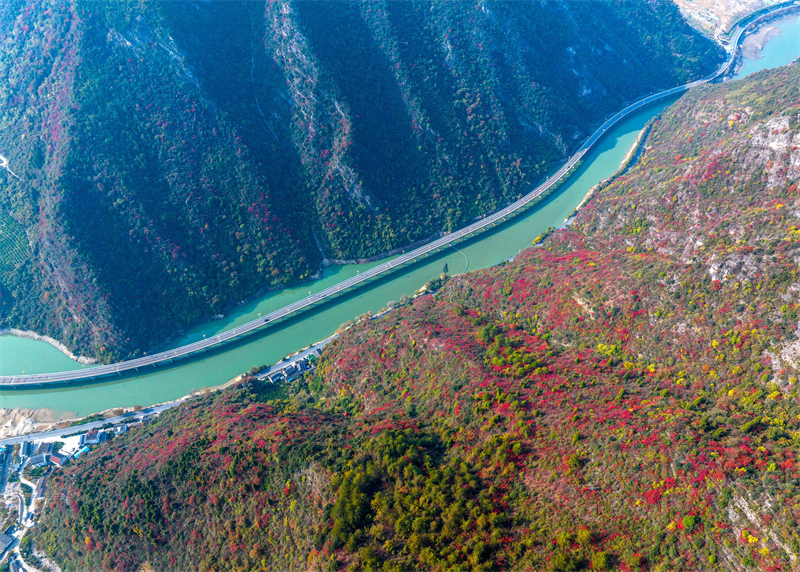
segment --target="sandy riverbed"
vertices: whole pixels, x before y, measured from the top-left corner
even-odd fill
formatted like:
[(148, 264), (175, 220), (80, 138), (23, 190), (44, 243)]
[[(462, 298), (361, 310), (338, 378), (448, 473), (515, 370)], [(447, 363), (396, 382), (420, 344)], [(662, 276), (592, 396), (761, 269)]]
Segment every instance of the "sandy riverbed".
[(57, 424), (74, 415), (67, 413), (60, 415), (53, 411), (48, 409), (35, 410), (31, 409), (8, 409), (0, 408), (0, 438), (10, 437), (27, 434), (32, 432), (45, 431), (55, 428)]
[(780, 29), (774, 26), (768, 25), (758, 30), (756, 33), (747, 36), (741, 44), (741, 52), (744, 57), (750, 60), (756, 60), (762, 57), (761, 51), (766, 43), (773, 37), (780, 35)]

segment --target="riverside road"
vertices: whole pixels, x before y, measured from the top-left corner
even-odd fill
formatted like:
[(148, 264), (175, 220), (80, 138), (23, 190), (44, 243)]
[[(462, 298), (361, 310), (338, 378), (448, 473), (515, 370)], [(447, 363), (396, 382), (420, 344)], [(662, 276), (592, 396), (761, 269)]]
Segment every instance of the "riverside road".
[(744, 29), (739, 29), (731, 36), (729, 58), (717, 71), (705, 78), (645, 97), (619, 111), (603, 123), (561, 167), (543, 183), (517, 201), (494, 213), (488, 215), (476, 222), (446, 235), (425, 245), (262, 317), (214, 336), (170, 350), (114, 364), (49, 374), (32, 374), (0, 377), (0, 388), (29, 388), (59, 384), (64, 385), (131, 373), (188, 358), (225, 344), (333, 298), (342, 293), (418, 260), (453, 244), (473, 236), (478, 232), (494, 226), (541, 199), (573, 168), (604, 134), (607, 130), (632, 113), (655, 102), (716, 79), (727, 73), (735, 60), (738, 49), (738, 44)]

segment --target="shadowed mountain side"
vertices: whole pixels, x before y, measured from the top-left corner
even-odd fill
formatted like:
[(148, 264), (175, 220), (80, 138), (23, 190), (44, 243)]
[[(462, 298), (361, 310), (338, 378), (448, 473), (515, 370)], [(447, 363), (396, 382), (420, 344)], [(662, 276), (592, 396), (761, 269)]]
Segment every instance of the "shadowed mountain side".
[(722, 60), (721, 51), (688, 28), (671, 2), (422, 3), (408, 2), (100, 2), (73, 0), (66, 2), (9, 2), (0, 7), (1, 151), (19, 180), (4, 170), (0, 206), (23, 227), (31, 246), (29, 256), (3, 271), (0, 289), (0, 325), (37, 331), (62, 341), (77, 352), (109, 362), (155, 349), (176, 332), (263, 290), (294, 284), (316, 274), (323, 256), (342, 260), (371, 256), (456, 227), (519, 196), (590, 132), (599, 119), (642, 94), (704, 76)]

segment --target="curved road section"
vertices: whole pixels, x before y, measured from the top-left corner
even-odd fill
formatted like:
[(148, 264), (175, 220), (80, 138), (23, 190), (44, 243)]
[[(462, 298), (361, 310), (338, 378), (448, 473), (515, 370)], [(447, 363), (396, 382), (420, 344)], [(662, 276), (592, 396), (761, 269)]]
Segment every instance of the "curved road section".
[(543, 183), (526, 195), (510, 205), (471, 224), (378, 266), (280, 309), (270, 314), (219, 334), (178, 348), (114, 364), (51, 374), (33, 374), (0, 377), (0, 388), (27, 388), (57, 384), (69, 384), (125, 374), (187, 358), (232, 341), (311, 307), (380, 276), (385, 275), (405, 265), (414, 263), (419, 259), (473, 235), (477, 232), (491, 227), (542, 198), (563, 177), (569, 172), (610, 128), (629, 115), (655, 102), (716, 79), (727, 73), (734, 61), (743, 29), (737, 29), (731, 37), (729, 58), (716, 72), (702, 79), (645, 97), (621, 110), (604, 122), (560, 168)]

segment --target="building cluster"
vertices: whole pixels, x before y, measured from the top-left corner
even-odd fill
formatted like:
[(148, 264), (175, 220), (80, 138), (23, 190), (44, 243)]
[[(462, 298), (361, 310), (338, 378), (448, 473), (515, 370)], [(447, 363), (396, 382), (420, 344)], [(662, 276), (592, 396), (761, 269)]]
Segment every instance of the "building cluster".
[(20, 467), (25, 466), (36, 468), (51, 466), (59, 467), (64, 465), (72, 458), (77, 458), (88, 450), (90, 446), (100, 444), (106, 441), (110, 432), (117, 434), (126, 432), (128, 428), (124, 423), (108, 430), (98, 429), (92, 429), (79, 437), (79, 449), (73, 453), (66, 453), (62, 451), (54, 451), (54, 442), (44, 442), (37, 445), (33, 442), (27, 440), (21, 444), (19, 453), (21, 461)]
[(322, 354), (321, 349), (317, 348), (304, 356), (284, 364), (280, 363), (270, 368), (259, 373), (256, 377), (260, 380), (274, 383), (292, 381), (307, 373), (316, 369), (318, 359)]
[[(50, 470), (36, 480), (35, 484), (25, 480), (23, 472), (25, 468), (37, 469), (46, 467), (57, 468), (89, 451), (91, 446), (99, 445), (109, 440), (111, 436), (126, 433), (129, 428), (127, 423), (146, 422), (156, 417), (157, 413), (146, 409), (138, 420), (134, 414), (130, 414), (130, 419), (115, 425), (109, 423), (100, 428), (92, 429), (80, 434), (81, 427), (72, 428), (73, 434), (55, 436), (55, 441), (47, 442), (31, 440), (22, 441), (19, 445), (18, 453), (15, 445), (0, 446), (0, 493), (4, 493), (10, 475), (19, 473), (19, 480), (25, 485), (33, 488), (30, 498), (30, 507), (26, 506), (28, 501), (19, 490), (13, 490), (9, 493), (18, 499), (19, 507), (19, 515), (17, 524), (11, 526), (0, 534), (0, 569), (5, 570), (25, 572), (29, 571), (19, 554), (9, 554), (9, 550), (14, 550), (17, 542), (21, 540), (26, 530), (35, 525), (36, 501), (44, 498), (46, 485)], [(62, 448), (58, 449), (55, 444), (62, 441)], [(68, 433), (71, 429), (65, 429), (63, 433)]]
[(20, 456), (24, 464), (34, 468), (44, 467), (49, 465), (62, 466), (68, 461), (69, 456), (54, 451), (54, 443), (50, 442), (46, 443), (40, 443), (37, 448), (35, 443), (27, 441), (22, 443), (20, 450)]

